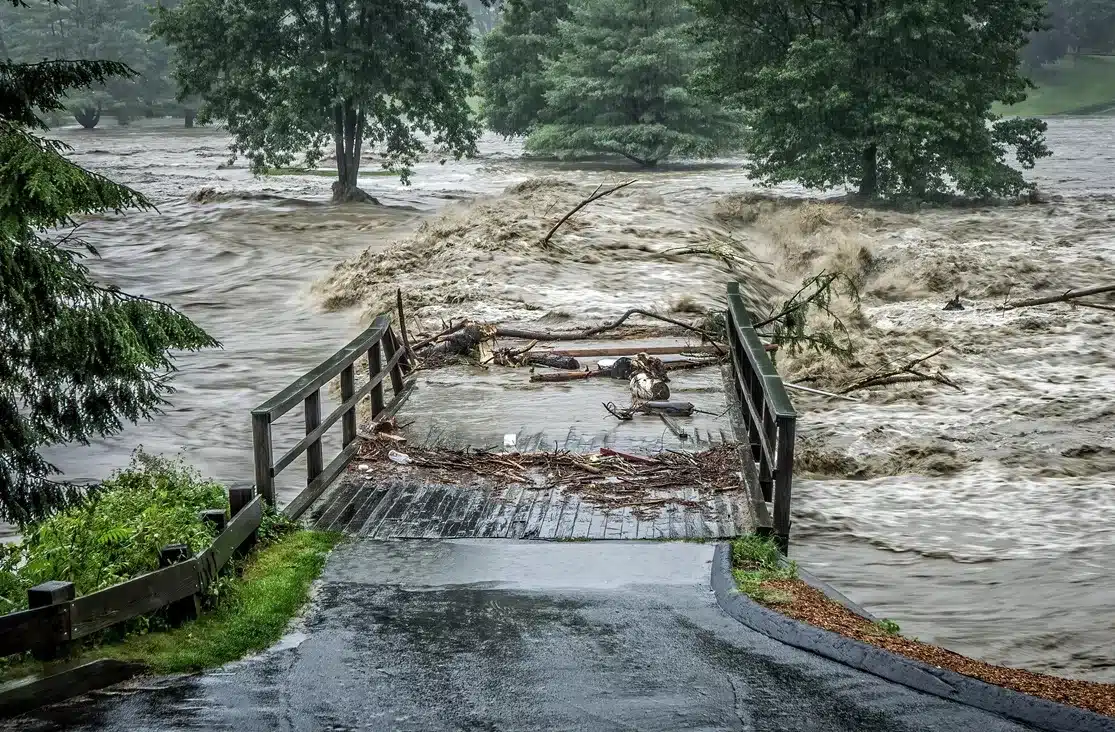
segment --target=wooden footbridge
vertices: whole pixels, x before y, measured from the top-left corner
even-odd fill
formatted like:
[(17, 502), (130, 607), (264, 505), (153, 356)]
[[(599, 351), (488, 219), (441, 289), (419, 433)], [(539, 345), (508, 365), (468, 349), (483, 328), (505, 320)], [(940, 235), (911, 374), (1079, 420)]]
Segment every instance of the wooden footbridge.
[[(632, 454), (569, 442), (504, 445), (487, 463), (498, 462), (494, 470), (471, 470), (468, 461), (416, 447), (423, 455), (412, 460), (403, 447), (394, 454), (378, 440), (364, 439), (392, 417), (419, 416), (403, 410), (417, 383), (407, 345), (397, 337), (387, 316), (381, 316), (340, 351), (252, 411), (256, 489), (265, 501), (276, 504), (276, 476), (305, 455), (306, 486), (281, 509), (290, 517), (301, 518), (318, 527), (382, 539), (479, 537), (553, 540), (728, 538), (752, 531), (773, 534), (788, 548), (796, 416), (784, 386), (752, 324), (736, 283), (728, 287), (726, 319), (730, 360), (721, 370), (732, 433), (688, 442), (684, 449), (663, 454)], [(298, 442), (280, 454), (274, 449), (274, 425), (302, 405)], [(340, 421), (340, 450), (326, 463), (322, 438)], [(323, 391), (339, 380), (339, 405), (323, 415)], [(368, 419), (357, 429), (363, 403), (368, 405)], [(629, 487), (637, 494), (630, 501), (622, 498)], [(611, 484), (613, 491), (585, 490)]]

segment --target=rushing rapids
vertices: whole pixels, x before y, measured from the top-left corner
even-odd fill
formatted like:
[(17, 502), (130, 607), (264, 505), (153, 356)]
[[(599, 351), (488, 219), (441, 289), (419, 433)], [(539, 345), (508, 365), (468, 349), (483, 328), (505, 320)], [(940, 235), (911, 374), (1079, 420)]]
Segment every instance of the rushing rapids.
[[(173, 404), (162, 418), (86, 448), (59, 448), (49, 455), (71, 478), (94, 479), (125, 463), (136, 444), (156, 452), (182, 452), (203, 471), (228, 482), (251, 481), (249, 409), (339, 347), (402, 286), (415, 317), (431, 326), (452, 315), (563, 326), (600, 321), (637, 306), (688, 314), (716, 305), (729, 279), (741, 279), (758, 308), (779, 301), (819, 270), (847, 272), (862, 292), (860, 308), (844, 305), (859, 364), (808, 354), (779, 360), (786, 377), (823, 387), (839, 386), (862, 366), (943, 348), (937, 360), (962, 390), (919, 383), (861, 393), (856, 403), (796, 393), (802, 439), (794, 506), (795, 556), (877, 614), (898, 620), (904, 632), (985, 660), (1100, 681), (1115, 681), (1115, 661), (1105, 568), (1115, 563), (1115, 357), (1106, 345), (1115, 315), (1061, 305), (996, 312), (1002, 299), (1096, 284), (1115, 273), (1115, 186), (1108, 172), (1115, 159), (1115, 118), (1052, 119), (1048, 138), (1056, 154), (1034, 173), (1048, 202), (1030, 205), (927, 209), (919, 212), (860, 210), (787, 187), (759, 195), (736, 161), (670, 166), (648, 173), (522, 161), (516, 145), (485, 138), (478, 160), (423, 162), (409, 188), (388, 177), (370, 176), (361, 186), (387, 206), (330, 206), (328, 176), (253, 177), (242, 167), (225, 167), (227, 141), (219, 131), (155, 125), (56, 132), (75, 148), (76, 161), (146, 192), (160, 210), (87, 221), (82, 231), (104, 256), (90, 265), (99, 276), (130, 291), (168, 300), (209, 330), (225, 348), (182, 357)], [(632, 175), (638, 183), (583, 210), (544, 246), (539, 242), (552, 222), (601, 183)], [(966, 310), (942, 310), (959, 293)]]

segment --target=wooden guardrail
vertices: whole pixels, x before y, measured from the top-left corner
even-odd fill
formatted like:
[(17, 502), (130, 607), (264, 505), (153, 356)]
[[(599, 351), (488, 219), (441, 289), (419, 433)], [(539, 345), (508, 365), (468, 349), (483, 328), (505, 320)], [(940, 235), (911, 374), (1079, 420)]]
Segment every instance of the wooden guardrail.
[[(380, 315), (367, 329), (334, 355), (252, 411), (256, 487), (268, 504), (275, 505), (275, 477), (303, 453), (307, 454), (307, 487), (282, 510), (290, 518), (298, 518), (345, 467), (357, 451), (356, 432), (356, 409), (362, 398), (370, 398), (372, 419), (385, 418), (396, 411), (405, 398), (409, 386), (404, 378), (411, 369), (405, 344), (398, 343), (387, 315)], [(273, 457), (272, 424), (300, 403), (304, 406), (305, 436), (277, 461)], [(323, 464), (322, 437), (339, 419), (342, 423), (342, 451), (327, 464)], [(341, 404), (323, 420), (321, 412), (321, 388), (340, 376)], [(357, 362), (366, 356), (369, 381), (358, 388), (354, 387)], [(389, 375), (394, 397), (388, 405), (384, 403), (383, 382)]]
[(758, 467), (758, 478), (764, 501), (773, 503), (773, 533), (785, 552), (788, 548), (791, 521), (790, 512), (797, 416), (783, 383), (752, 324), (752, 320), (743, 303), (738, 282), (728, 285), (727, 330), (734, 376), (734, 388), (739, 399), (753, 457)]
[(216, 525), (219, 533), (211, 545), (194, 556), (181, 544), (164, 547), (160, 553), (160, 569), (77, 598), (73, 583), (62, 581), (49, 581), (28, 589), (28, 610), (0, 616), (0, 657), (30, 651), (38, 658), (49, 659), (60, 657), (69, 643), (141, 615), (165, 608), (175, 622), (196, 617), (201, 596), (236, 552), (251, 546), (262, 519), (262, 499), (249, 488), (229, 490), (231, 521), (226, 521), (226, 510), (221, 508), (203, 512), (202, 518)]

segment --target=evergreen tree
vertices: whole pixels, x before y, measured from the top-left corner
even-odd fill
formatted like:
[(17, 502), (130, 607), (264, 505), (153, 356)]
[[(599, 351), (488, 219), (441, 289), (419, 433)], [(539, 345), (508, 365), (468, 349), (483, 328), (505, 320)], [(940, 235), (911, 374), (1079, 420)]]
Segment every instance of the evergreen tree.
[(706, 61), (706, 52), (686, 33), (693, 16), (683, 0), (577, 0), (572, 7), (572, 18), (559, 24), (560, 55), (546, 67), (545, 79), (548, 86), (543, 124), (532, 131), (527, 141), (528, 151), (562, 156), (605, 153), (621, 155), (649, 168), (665, 158), (678, 156), (709, 157), (737, 142), (739, 129), (736, 118), (717, 103), (694, 93), (690, 84), (695, 73)]
[(1010, 150), (1023, 170), (1050, 153), (1044, 143), (1045, 123), (1035, 119), (1001, 119), (991, 112), (993, 103), (1013, 104), (1024, 100), (1028, 82), (1019, 75), (1019, 53), (1030, 33), (1043, 27), (1046, 0), (793, 0), (692, 0), (701, 17), (700, 37), (714, 44), (716, 60), (705, 82), (715, 98), (734, 97), (745, 111), (751, 174), (768, 183), (795, 181), (815, 189), (852, 185), (864, 196), (895, 195), (922, 198), (955, 191), (974, 196), (1015, 195), (1030, 189), (1020, 171), (1005, 161)]
[(111, 61), (48, 61), (29, 65), (0, 60), (0, 519), (23, 524), (77, 498), (80, 487), (52, 478), (58, 471), (38, 454), (44, 446), (69, 442), (86, 443), (92, 437), (118, 433), (124, 420), (136, 422), (156, 414), (170, 388), (167, 378), (174, 369), (171, 349), (194, 350), (218, 344), (172, 307), (95, 282), (81, 260), (97, 252), (75, 235), (75, 216), (150, 208), (142, 195), (76, 165), (65, 158), (66, 146), (35, 133), (44, 128), (39, 116), (64, 110), (63, 95), (102, 85), (133, 73), (127, 66)]
[(568, 0), (509, 0), (503, 7), (499, 22), (483, 40), (481, 46), (481, 61), (478, 72), (478, 90), (482, 100), (481, 115), (488, 128), (506, 137), (526, 135), (536, 124), (546, 105), (545, 95), (549, 87), (544, 74), (546, 63), (556, 57), (560, 49), (557, 39), (558, 22), (569, 16)]

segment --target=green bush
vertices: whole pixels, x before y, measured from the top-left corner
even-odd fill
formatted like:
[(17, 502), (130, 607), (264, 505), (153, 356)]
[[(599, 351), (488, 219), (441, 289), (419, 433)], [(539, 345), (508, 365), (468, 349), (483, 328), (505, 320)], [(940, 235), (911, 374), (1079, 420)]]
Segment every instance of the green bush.
[(83, 502), (26, 527), (22, 542), (0, 547), (0, 614), (26, 608), (26, 589), (47, 580), (73, 581), (78, 595), (88, 594), (158, 568), (160, 547), (181, 542), (197, 553), (213, 540), (213, 531), (198, 518), (199, 511), (228, 506), (224, 486), (206, 479), (180, 460), (169, 460), (137, 451), (130, 466), (104, 482)]

